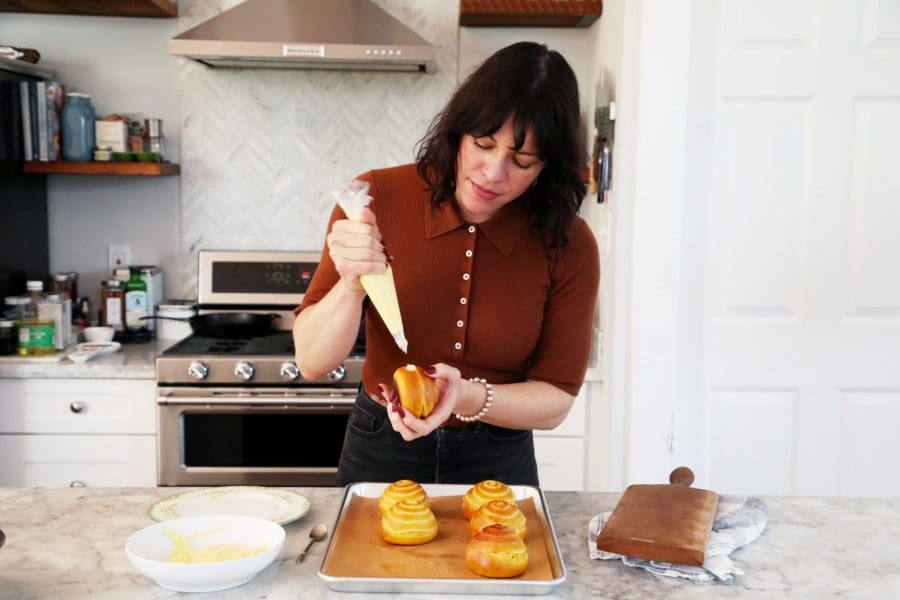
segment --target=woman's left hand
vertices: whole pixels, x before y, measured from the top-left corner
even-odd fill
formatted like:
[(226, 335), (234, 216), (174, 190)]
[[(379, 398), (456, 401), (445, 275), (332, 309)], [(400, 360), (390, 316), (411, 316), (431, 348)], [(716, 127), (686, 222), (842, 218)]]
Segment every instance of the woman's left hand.
[(425, 369), (426, 373), (437, 381), (439, 393), (439, 399), (433, 411), (428, 417), (421, 419), (414, 416), (400, 406), (396, 391), (379, 384), (384, 399), (387, 403), (387, 411), (389, 419), (394, 430), (401, 434), (405, 441), (410, 441), (429, 434), (445, 422), (452, 414), (456, 406), (460, 387), (461, 375), (459, 370), (443, 363), (432, 364), (433, 372)]

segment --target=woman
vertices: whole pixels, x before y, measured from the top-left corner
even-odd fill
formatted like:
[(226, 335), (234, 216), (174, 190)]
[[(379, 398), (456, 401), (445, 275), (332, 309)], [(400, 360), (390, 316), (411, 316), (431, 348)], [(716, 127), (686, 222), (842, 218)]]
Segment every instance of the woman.
[[(467, 78), (433, 122), (419, 146), (416, 164), (372, 171), (362, 175), (373, 201), (360, 222), (350, 222), (338, 206), (332, 214), (323, 258), (300, 307), (294, 329), (297, 364), (306, 378), (318, 377), (335, 368), (352, 350), (363, 311), (366, 318), (366, 353), (362, 386), (348, 425), (338, 472), (339, 485), (360, 481), (392, 481), (405, 478), (421, 482), (470, 483), (492, 478), (511, 484), (539, 485), (531, 430), (553, 428), (565, 418), (582, 383), (589, 356), (593, 315), (599, 283), (599, 258), (595, 239), (584, 221), (576, 215), (586, 191), (579, 172), (584, 159), (576, 78), (563, 56), (537, 43), (521, 42), (499, 50)], [(437, 380), (442, 395), (432, 415), (418, 420), (392, 401), (392, 371), (410, 362), (421, 366)], [(391, 261), (410, 354), (400, 351), (375, 310), (365, 300), (358, 276), (383, 271)]]

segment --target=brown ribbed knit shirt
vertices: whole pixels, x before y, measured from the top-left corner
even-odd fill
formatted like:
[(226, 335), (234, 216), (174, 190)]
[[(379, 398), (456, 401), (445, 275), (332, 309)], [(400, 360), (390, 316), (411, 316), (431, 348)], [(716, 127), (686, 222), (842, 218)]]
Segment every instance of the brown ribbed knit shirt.
[[(362, 382), (371, 396), (377, 396), (379, 382), (391, 386), (393, 370), (410, 362), (424, 367), (441, 361), (459, 369), (464, 378), (482, 377), (495, 385), (539, 379), (574, 395), (579, 391), (588, 363), (594, 310), (599, 287), (599, 256), (596, 241), (584, 219), (576, 217), (569, 232), (568, 252), (554, 259), (547, 258), (541, 241), (529, 233), (526, 212), (514, 201), (485, 223), (468, 225), (461, 217), (454, 202), (445, 203), (439, 211), (431, 210), (427, 188), (413, 164), (367, 172), (359, 178), (370, 183), (371, 204), (393, 269), (404, 328), (409, 344), (408, 356), (399, 349), (371, 303), (366, 310), (366, 355)], [(297, 312), (319, 301), (340, 278), (325, 246), (319, 266)], [(335, 220), (347, 218), (337, 206), (330, 217), (328, 232)]]

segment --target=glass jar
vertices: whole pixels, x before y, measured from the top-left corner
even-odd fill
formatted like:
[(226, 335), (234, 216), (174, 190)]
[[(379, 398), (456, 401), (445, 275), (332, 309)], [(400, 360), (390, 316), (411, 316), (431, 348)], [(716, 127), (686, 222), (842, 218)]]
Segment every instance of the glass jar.
[(69, 280), (69, 286), (70, 296), (74, 302), (78, 297), (78, 287), (79, 273), (75, 271), (68, 272)]
[(113, 327), (114, 331), (121, 332), (125, 330), (125, 295), (124, 282), (117, 279), (112, 279), (107, 281), (102, 282), (101, 301), (101, 325)]
[(157, 153), (160, 161), (164, 161), (165, 154), (162, 127), (162, 119), (156, 118), (145, 119), (144, 130), (143, 151)]
[(70, 299), (74, 298), (72, 287), (72, 281), (69, 273), (65, 272), (66, 273), (57, 273), (53, 275), (50, 287), (50, 292), (57, 294)]
[(47, 318), (45, 311), (50, 306), (46, 304), (47, 295), (43, 292), (43, 282), (38, 280), (32, 280), (26, 282), (28, 302), (24, 306), (24, 317), (17, 322), (18, 334), (18, 345), (17, 352), (22, 355), (42, 355), (53, 354), (56, 350), (54, 343), (56, 332), (55, 321), (51, 318)]
[(71, 92), (67, 94), (67, 101), (62, 111), (61, 117), (62, 153), (64, 159), (70, 161), (91, 161), (95, 144), (95, 125), (96, 115), (89, 95)]
[(15, 321), (2, 319), (0, 322), (0, 355), (10, 355), (17, 353), (18, 343), (18, 334)]
[(5, 308), (3, 316), (7, 319), (15, 321), (23, 319), (25, 315), (25, 307), (30, 301), (28, 296), (10, 296), (5, 298)]

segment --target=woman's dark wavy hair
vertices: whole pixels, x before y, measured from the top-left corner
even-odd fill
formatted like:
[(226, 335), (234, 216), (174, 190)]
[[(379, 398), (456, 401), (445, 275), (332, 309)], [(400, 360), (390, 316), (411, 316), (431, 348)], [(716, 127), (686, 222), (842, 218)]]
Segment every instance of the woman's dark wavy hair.
[(519, 42), (497, 51), (464, 81), (441, 112), (433, 120), (417, 151), (417, 171), (429, 187), (431, 204), (435, 208), (454, 198), (457, 169), (457, 157), (462, 135), (467, 133), (477, 137), (493, 134), (512, 116), (516, 150), (523, 146), (529, 126), (533, 129), (539, 155), (546, 163), (535, 184), (515, 200), (527, 209), (531, 233), (542, 239), (546, 250), (565, 249), (568, 242), (568, 228), (579, 209), (586, 192), (580, 171), (584, 158), (578, 89), (575, 74), (564, 58), (544, 45), (531, 42)]

